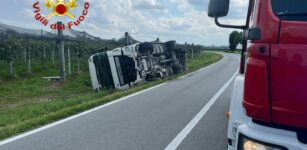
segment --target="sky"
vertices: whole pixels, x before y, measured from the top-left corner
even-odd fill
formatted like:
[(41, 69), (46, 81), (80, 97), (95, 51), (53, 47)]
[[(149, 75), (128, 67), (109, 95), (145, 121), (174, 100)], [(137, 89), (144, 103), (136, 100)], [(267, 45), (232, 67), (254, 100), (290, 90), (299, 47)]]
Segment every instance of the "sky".
[[(89, 12), (82, 24), (73, 28), (80, 31), (85, 31), (93, 35), (104, 39), (121, 38), (127, 31), (131, 36), (140, 41), (152, 41), (159, 37), (161, 41), (175, 40), (179, 43), (192, 43), (210, 46), (228, 45), (228, 36), (233, 29), (225, 29), (217, 27), (214, 23), (214, 19), (207, 17), (207, 9), (209, 0), (89, 0), (90, 5)], [(34, 19), (34, 10), (31, 6), (38, 1), (41, 9), (41, 14), (46, 15), (52, 12), (43, 6), (44, 0), (1, 0), (0, 11), (0, 23), (21, 27), (35, 29), (42, 29), (48, 31), (52, 29), (44, 26)], [(248, 0), (231, 0), (229, 16), (221, 18), (221, 22), (231, 24), (242, 25), (245, 21), (248, 3)], [(71, 11), (76, 17), (80, 16), (82, 11), (85, 0), (77, 0), (79, 5), (75, 10)], [(66, 22), (72, 19), (66, 16), (62, 17), (55, 16), (50, 19), (50, 22), (55, 22), (59, 20)]]

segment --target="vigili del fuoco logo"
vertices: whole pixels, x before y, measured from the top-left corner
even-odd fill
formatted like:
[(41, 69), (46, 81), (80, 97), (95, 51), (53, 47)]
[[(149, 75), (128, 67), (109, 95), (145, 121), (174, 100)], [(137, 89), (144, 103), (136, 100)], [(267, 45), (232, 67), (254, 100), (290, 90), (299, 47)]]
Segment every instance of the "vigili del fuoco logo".
[[(70, 30), (74, 25), (75, 27), (81, 24), (85, 19), (88, 14), (88, 11), (90, 7), (88, 0), (84, 0), (83, 7), (81, 13), (81, 15), (75, 16), (76, 15), (71, 12), (72, 11), (79, 8), (80, 7), (76, 0), (55, 0), (57, 1), (51, 0), (45, 0), (43, 4), (41, 4), (39, 0), (33, 4), (34, 12), (35, 13), (34, 18), (43, 25), (46, 26), (50, 26), (51, 29), (58, 30), (65, 30), (67, 26)], [(60, 18), (64, 17), (68, 17), (70, 21), (68, 21), (61, 26), (58, 26), (56, 21), (51, 23), (50, 19), (54, 17), (60, 17)], [(41, 9), (41, 5), (49, 11), (49, 14), (45, 15), (42, 14)]]

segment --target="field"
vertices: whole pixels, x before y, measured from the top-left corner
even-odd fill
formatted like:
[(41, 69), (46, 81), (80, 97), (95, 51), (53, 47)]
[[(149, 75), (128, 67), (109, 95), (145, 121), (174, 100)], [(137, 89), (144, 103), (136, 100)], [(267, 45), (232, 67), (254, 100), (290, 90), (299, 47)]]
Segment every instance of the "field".
[[(96, 92), (92, 90), (88, 71), (86, 71), (73, 74), (64, 82), (54, 82), (42, 80), (44, 76), (56, 75), (58, 72), (56, 65), (46, 65), (43, 68), (33, 65), (34, 72), (44, 72), (30, 75), (22, 74), (16, 77), (3, 77), (0, 81), (0, 140), (38, 127), (89, 109), (106, 103), (119, 98), (170, 80), (176, 79), (177, 77), (196, 70), (216, 62), (222, 58), (222, 55), (211, 53), (203, 53), (199, 56), (188, 60), (188, 71), (176, 76), (163, 80), (143, 83), (137, 86), (125, 91), (107, 90), (99, 92)], [(21, 72), (26, 72), (26, 68), (20, 68), (16, 67), (16, 71)], [(0, 62), (0, 67), (6, 67), (5, 62)], [(49, 64), (53, 63), (45, 63)]]

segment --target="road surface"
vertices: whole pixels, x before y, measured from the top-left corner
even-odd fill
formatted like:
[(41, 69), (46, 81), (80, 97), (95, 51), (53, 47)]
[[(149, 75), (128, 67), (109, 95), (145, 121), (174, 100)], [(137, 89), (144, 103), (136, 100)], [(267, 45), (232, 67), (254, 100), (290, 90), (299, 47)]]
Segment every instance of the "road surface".
[(187, 149), (192, 150), (202, 150), (206, 149), (211, 150), (221, 150), (227, 148), (227, 140), (226, 136), (227, 126), (227, 121), (225, 115), (229, 108), (230, 95), (234, 77), (239, 65), (238, 55), (224, 54), (224, 58), (219, 62), (200, 71), (186, 76), (174, 81), (171, 81), (140, 93), (124, 98), (119, 101), (103, 106), (56, 123), (10, 139), (0, 142), (0, 150), (102, 150), (151, 150), (174, 149), (183, 150)]

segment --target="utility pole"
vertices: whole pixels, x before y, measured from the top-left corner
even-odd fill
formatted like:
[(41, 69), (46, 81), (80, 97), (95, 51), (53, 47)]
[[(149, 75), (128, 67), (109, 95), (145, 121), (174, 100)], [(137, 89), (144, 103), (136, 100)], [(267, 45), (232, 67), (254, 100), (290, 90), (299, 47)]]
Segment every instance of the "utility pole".
[[(65, 62), (65, 58), (64, 43), (63, 29), (58, 29), (58, 45), (60, 56), (59, 54), (60, 58), (60, 72), (61, 78), (62, 80), (66, 80), (66, 75)], [(57, 26), (60, 27), (58, 26), (62, 26), (62, 22), (57, 22)]]

